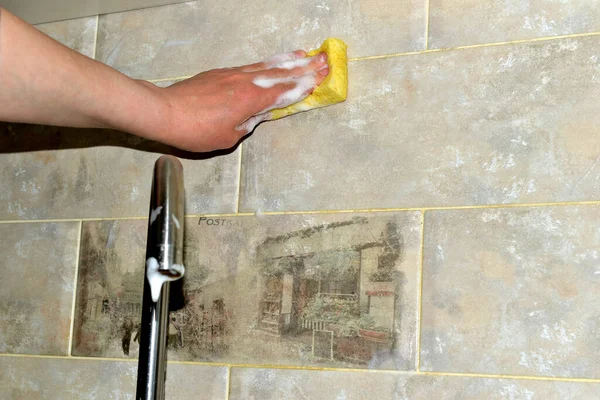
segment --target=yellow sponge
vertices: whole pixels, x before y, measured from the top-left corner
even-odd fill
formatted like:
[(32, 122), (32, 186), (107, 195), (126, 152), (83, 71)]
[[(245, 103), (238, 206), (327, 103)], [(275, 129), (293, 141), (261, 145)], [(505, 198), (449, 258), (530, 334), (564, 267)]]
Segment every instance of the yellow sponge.
[(275, 109), (271, 111), (271, 119), (278, 119), (296, 113), (330, 105), (345, 101), (347, 97), (348, 81), (347, 54), (347, 46), (342, 40), (334, 38), (328, 38), (322, 44), (320, 48), (307, 53), (307, 57), (311, 57), (321, 52), (325, 52), (328, 58), (329, 74), (321, 84), (315, 89), (313, 93), (303, 100), (284, 108)]

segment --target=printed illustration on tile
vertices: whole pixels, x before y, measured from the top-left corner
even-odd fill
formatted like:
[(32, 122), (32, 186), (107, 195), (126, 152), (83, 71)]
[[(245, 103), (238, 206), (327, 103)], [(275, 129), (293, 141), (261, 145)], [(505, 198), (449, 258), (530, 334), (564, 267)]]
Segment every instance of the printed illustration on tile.
[[(183, 286), (185, 306), (171, 313), (169, 344), (171, 359), (350, 367), (366, 367), (392, 369), (412, 369), (414, 364), (420, 225), (420, 213), (319, 216), (289, 216), (187, 219), (185, 250), (186, 274)], [(84, 223), (73, 353), (79, 355), (121, 357), (136, 357), (138, 343), (144, 259), (145, 221), (102, 221)], [(171, 301), (181, 304), (175, 293)]]

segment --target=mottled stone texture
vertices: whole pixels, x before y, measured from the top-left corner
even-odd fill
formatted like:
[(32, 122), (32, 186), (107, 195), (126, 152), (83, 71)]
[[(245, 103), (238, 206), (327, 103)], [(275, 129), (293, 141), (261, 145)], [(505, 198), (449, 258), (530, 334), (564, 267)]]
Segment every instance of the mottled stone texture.
[(334, 399), (357, 400), (373, 399), (392, 400), (429, 400), (433, 399), (490, 400), (511, 400), (515, 399), (540, 400), (569, 400), (594, 399), (600, 397), (600, 384), (532, 381), (462, 377), (421, 376), (363, 372), (337, 372), (260, 369), (242, 369), (232, 368), (230, 400), (325, 400)]
[(600, 340), (596, 333), (600, 327), (600, 311), (596, 305), (600, 290), (600, 207), (594, 206), (441, 211), (426, 213), (421, 360), (423, 370), (599, 378)]
[(47, 23), (36, 25), (37, 29), (66, 46), (93, 59), (95, 46), (97, 17), (87, 17), (70, 20)]
[(293, 1), (269, 0), (261, 2), (242, 2), (229, 0), (216, 4), (202, 1), (101, 16), (97, 48), (97, 58), (130, 76), (145, 79), (156, 79), (192, 75), (207, 69), (253, 63), (279, 52), (316, 48), (327, 36), (339, 37), (348, 43), (351, 57), (419, 50), (424, 49), (425, 35), (425, 2), (420, 0), (325, 0), (317, 2), (307, 0)]
[[(348, 214), (321, 216), (286, 216), (186, 219), (185, 254), (186, 275), (183, 289), (186, 296), (185, 307), (172, 314), (169, 338), (171, 359), (265, 364), (325, 365), (329, 366), (411, 370), (415, 367), (417, 290), (419, 286), (418, 264), (420, 259), (420, 213)], [(85, 221), (83, 229), (73, 347), (73, 354), (82, 356), (135, 357), (137, 353), (144, 264), (145, 221)]]
[(497, 0), (491, 1), (469, 0), (430, 0), (429, 39), (429, 48), (445, 48), (464, 45), (479, 44), (580, 33), (600, 31), (600, 3), (596, 0)]
[(67, 355), (75, 276), (77, 244), (79, 223), (64, 223), (0, 224), (0, 274), (2, 278), (0, 285), (0, 353)]
[[(136, 391), (137, 362), (95, 361), (71, 359), (53, 359), (0, 357), (0, 398), (14, 400), (115, 399), (133, 399)], [(196, 399), (201, 400), (226, 400), (226, 383), (227, 369), (223, 367), (212, 367), (193, 365), (168, 364), (165, 394), (167, 399), (180, 400)]]
[(506, 46), (499, 46), (350, 63), (349, 99), (343, 104), (260, 125), (243, 150), (242, 211), (259, 210), (266, 211), (469, 205), (595, 200), (600, 192), (600, 139), (600, 99), (597, 95), (600, 85), (599, 36)]
[[(600, 35), (595, 35), (420, 53), (426, 47), (436, 49), (600, 31), (600, 2), (593, 0), (318, 0), (221, 1), (198, 1), (36, 26), (49, 36), (134, 78), (152, 80), (161, 88), (204, 70), (256, 62), (278, 52), (316, 48), (326, 37), (339, 37), (349, 44), (349, 94), (347, 102), (260, 125), (239, 150), (196, 155), (115, 131), (71, 129), (0, 123), (0, 221), (0, 313), (0, 352), (16, 356), (0, 356), (0, 399), (134, 398), (147, 225), (147, 217), (153, 164), (162, 153), (177, 155), (184, 165), (187, 215), (229, 213), (239, 211), (256, 212), (256, 216), (185, 218), (185, 279), (172, 284), (168, 359), (266, 366), (341, 368), (345, 372), (233, 367), (228, 398), (227, 368), (177, 364), (168, 367), (167, 398), (231, 400), (420, 399), (586, 400), (600, 398), (600, 311), (600, 207), (594, 205), (544, 206), (540, 203), (593, 201), (600, 198)], [(320, 213), (324, 210), (363, 210), (381, 208), (426, 208), (423, 233), (423, 212)], [(73, 356), (123, 358), (119, 361), (27, 357), (21, 354), (67, 356), (71, 339)], [(453, 375), (446, 373), (522, 375), (517, 380)], [(530, 377), (594, 378), (597, 382), (534, 380)], [(266, 215), (261, 211), (316, 211), (312, 214)], [(72, 307), (76, 263), (79, 267), (74, 311)], [(366, 59), (362, 57), (408, 52), (417, 53)], [(76, 221), (9, 223), (35, 219)], [(537, 207), (495, 207), (536, 203)], [(73, 337), (68, 335), (73, 311)]]

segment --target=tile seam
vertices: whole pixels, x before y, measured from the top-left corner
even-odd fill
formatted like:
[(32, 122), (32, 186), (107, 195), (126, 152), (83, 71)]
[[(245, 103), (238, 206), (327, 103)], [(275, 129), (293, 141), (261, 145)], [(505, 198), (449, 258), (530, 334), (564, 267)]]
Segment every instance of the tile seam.
[(95, 30), (93, 48), (92, 53), (92, 57), (95, 61), (97, 58), (96, 59), (97, 53), (97, 47), (99, 28), (99, 15), (96, 15), (96, 23)]
[(73, 285), (73, 294), (72, 296), (70, 328), (69, 332), (68, 349), (67, 353), (70, 358), (72, 355), (72, 350), (74, 327), (74, 323), (76, 304), (76, 297), (78, 282), (78, 277), (79, 263), (81, 251), (81, 241), (82, 235), (83, 221), (79, 221), (78, 230), (77, 246), (76, 251), (75, 267)]
[(231, 387), (231, 371), (232, 367), (230, 366), (227, 367), (226, 388), (226, 394), (225, 399), (228, 400), (230, 399)]
[[(504, 379), (561, 382), (600, 383), (600, 378), (589, 378), (540, 376), (522, 375), (457, 372), (431, 371), (380, 370), (371, 369), (353, 368), (320, 367), (310, 366), (284, 365), (256, 364), (232, 363), (181, 361), (168, 361), (168, 364), (175, 365), (193, 365), (215, 367), (240, 368), (263, 369), (317, 371), (332, 372), (365, 373), (418, 376), (439, 376), (462, 377), (470, 377), (488, 379)], [(137, 359), (133, 359), (98, 357), (62, 356), (19, 354), (0, 354), (0, 358), (20, 358), (51, 359), (72, 361), (76, 360), (83, 361), (137, 362)]]
[[(539, 42), (573, 38), (588, 37), (599, 36), (600, 32), (589, 32), (552, 36), (524, 39), (520, 39), (509, 41), (504, 41), (478, 44), (464, 45), (445, 48), (438, 48), (432, 49), (428, 48), (429, 44), (429, 21), (427, 21), (427, 26), (426, 49), (418, 51), (411, 51), (394, 53), (368, 56), (355, 57), (349, 58), (349, 62), (353, 62), (370, 60), (391, 58), (426, 54), (444, 52), (490, 47), (502, 46), (503, 45), (522, 44)], [(193, 75), (186, 75), (185, 76), (145, 79), (147, 82), (155, 83), (176, 80), (190, 79)], [(135, 78), (139, 80), (144, 78)]]
[(425, 18), (426, 18), (425, 25), (425, 49), (426, 51), (429, 47), (429, 37), (430, 17), (430, 0), (424, 0), (426, 1), (426, 5)]
[[(263, 215), (291, 215), (334, 214), (371, 213), (399, 212), (434, 211), (471, 210), (488, 209), (511, 208), (563, 207), (572, 206), (596, 206), (600, 205), (600, 200), (592, 200), (590, 201), (558, 202), (542, 203), (526, 203), (504, 204), (476, 205), (443, 206), (421, 207), (381, 208), (350, 209), (328, 210), (308, 210), (286, 211), (264, 211), (260, 213)], [(0, 224), (40, 223), (63, 222), (84, 222), (126, 220), (146, 220), (148, 216), (130, 216), (126, 217), (81, 218), (47, 219), (15, 220), (1, 220)], [(220, 213), (190, 214), (184, 216), (187, 218), (212, 217), (244, 217), (255, 216), (256, 212), (239, 212), (237, 213)]]
[(353, 62), (378, 59), (383, 59), (408, 56), (444, 52), (472, 49), (501, 46), (506, 45), (523, 44), (574, 38), (600, 36), (600, 32), (589, 32), (587, 33), (581, 33), (544, 37), (497, 42), (481, 44), (464, 45), (445, 48), (425, 49), (427, 50), (394, 53), (379, 55), (367, 56), (350, 58), (349, 61)]
[(425, 218), (426, 210), (421, 210), (421, 226), (420, 249), (419, 274), (419, 282), (418, 299), (417, 297), (418, 304), (417, 335), (416, 358), (415, 367), (417, 372), (420, 372), (421, 362), (420, 356), (421, 352), (422, 321), (423, 287), (423, 274), (424, 252), (425, 224)]
[(239, 148), (239, 153), (238, 172), (238, 176), (236, 197), (235, 214), (239, 215), (240, 206), (241, 198), (241, 191), (242, 177), (243, 147), (243, 143), (240, 143)]

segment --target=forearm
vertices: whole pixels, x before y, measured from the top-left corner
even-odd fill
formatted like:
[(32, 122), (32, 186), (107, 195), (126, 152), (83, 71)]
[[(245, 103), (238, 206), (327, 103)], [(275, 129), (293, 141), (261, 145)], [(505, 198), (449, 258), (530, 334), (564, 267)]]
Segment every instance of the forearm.
[(88, 58), (62, 45), (0, 8), (0, 120), (77, 127), (101, 127), (118, 129), (155, 139), (162, 126), (167, 126), (167, 107), (161, 92), (144, 82), (134, 80), (105, 65)]
[[(191, 151), (209, 151), (232, 147), (260, 122), (270, 119), (270, 110), (286, 107), (307, 97), (329, 74), (325, 53), (306, 59), (305, 51), (281, 54), (258, 63), (238, 67), (207, 71), (163, 89), (144, 81), (134, 80), (109, 67), (68, 49), (4, 10), (0, 6), (0, 121), (23, 122), (64, 126), (113, 128)], [(267, 86), (255, 82), (270, 82)]]

